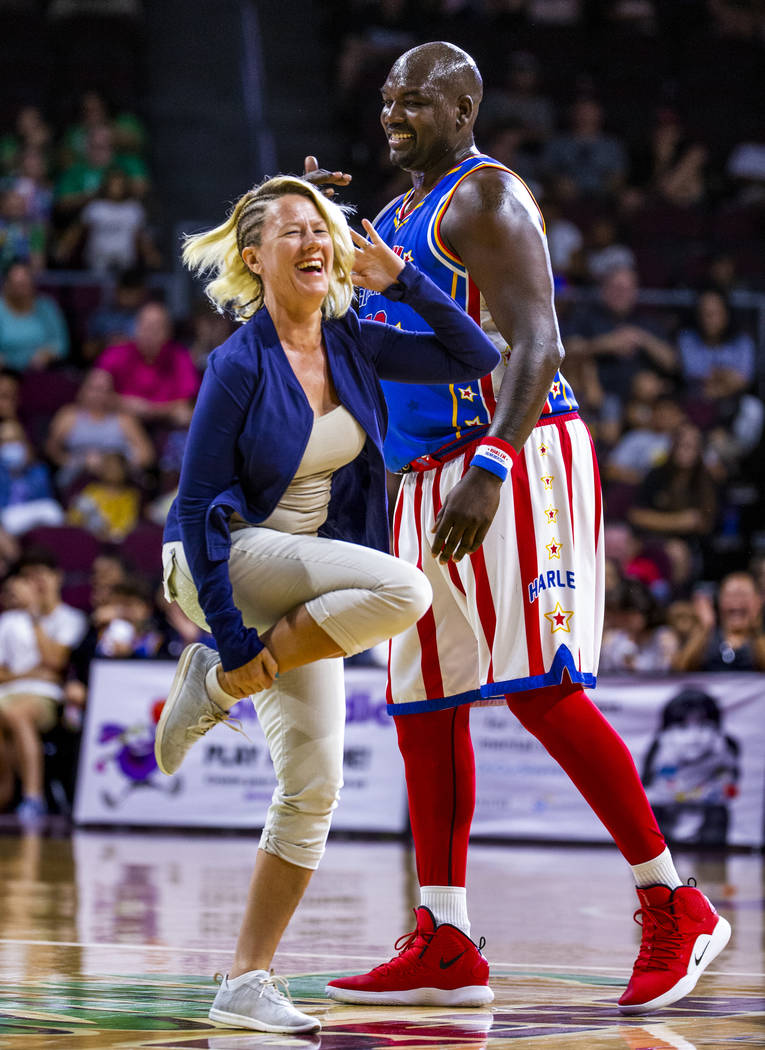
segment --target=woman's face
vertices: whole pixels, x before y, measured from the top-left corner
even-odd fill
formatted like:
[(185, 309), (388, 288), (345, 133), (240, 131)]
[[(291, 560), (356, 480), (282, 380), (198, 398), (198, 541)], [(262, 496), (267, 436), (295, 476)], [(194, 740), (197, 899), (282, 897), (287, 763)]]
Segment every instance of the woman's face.
[(296, 194), (289, 194), (278, 199), (269, 208), (263, 225), (260, 245), (245, 248), (241, 256), (250, 269), (262, 277), (266, 298), (282, 306), (309, 305), (315, 309), (320, 307), (328, 291), (334, 256), (333, 243), (326, 223), (311, 200)]
[(672, 458), (675, 465), (680, 468), (690, 469), (696, 465), (701, 457), (702, 447), (702, 440), (700, 431), (694, 426), (684, 425), (678, 429), (675, 441)]
[(719, 339), (727, 327), (728, 321), (728, 312), (725, 304), (721, 297), (714, 292), (707, 292), (700, 297), (698, 305), (698, 314), (701, 331), (709, 339)]

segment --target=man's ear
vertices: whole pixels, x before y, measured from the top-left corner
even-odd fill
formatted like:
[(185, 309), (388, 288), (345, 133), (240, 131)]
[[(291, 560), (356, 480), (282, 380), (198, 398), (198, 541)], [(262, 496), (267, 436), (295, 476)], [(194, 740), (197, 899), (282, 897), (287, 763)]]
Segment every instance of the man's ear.
[(474, 100), (468, 93), (459, 97), (457, 101), (457, 111), (456, 128), (460, 130), (473, 119), (476, 108)]

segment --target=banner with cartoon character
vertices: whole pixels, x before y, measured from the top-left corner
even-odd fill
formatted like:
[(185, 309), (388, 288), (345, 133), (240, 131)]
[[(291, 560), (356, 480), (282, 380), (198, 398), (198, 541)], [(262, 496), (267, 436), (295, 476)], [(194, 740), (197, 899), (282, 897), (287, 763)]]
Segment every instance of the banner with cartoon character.
[[(159, 771), (154, 756), (154, 731), (177, 665), (163, 661), (100, 660), (93, 663), (80, 758), (74, 817), (78, 824), (236, 828), (261, 828), (275, 784), (268, 751), (251, 701), (240, 701), (231, 711), (240, 720), (246, 737), (221, 724), (215, 727), (190, 750), (179, 773), (169, 778)], [(385, 672), (378, 668), (348, 668), (346, 672), (346, 699), (347, 713), (343, 793), (332, 823), (335, 829), (402, 833), (408, 825), (403, 766), (398, 752), (393, 721), (386, 713)]]
[[(658, 680), (640, 676), (602, 677), (591, 697), (629, 746), (662, 830), (670, 843), (708, 846), (763, 846), (765, 813), (765, 675), (751, 673), (668, 676)], [(608, 841), (608, 834), (546, 750), (503, 708), (476, 709), (471, 716), (478, 780), (477, 808), (472, 830), (474, 836), (569, 841)]]

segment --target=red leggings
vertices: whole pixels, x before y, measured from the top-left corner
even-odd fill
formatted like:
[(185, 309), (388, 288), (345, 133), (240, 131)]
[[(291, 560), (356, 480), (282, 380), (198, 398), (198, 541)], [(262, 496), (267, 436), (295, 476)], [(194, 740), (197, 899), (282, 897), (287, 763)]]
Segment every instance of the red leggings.
[[(633, 760), (623, 741), (580, 687), (566, 682), (558, 686), (512, 694), (506, 698), (509, 708), (561, 766), (610, 833), (629, 865), (648, 861), (662, 852), (666, 845), (650, 807)], [(469, 725), (469, 705), (441, 711), (401, 715), (394, 718), (406, 771), (410, 814), (420, 885), (465, 885), (468, 840), (475, 803), (475, 764)]]

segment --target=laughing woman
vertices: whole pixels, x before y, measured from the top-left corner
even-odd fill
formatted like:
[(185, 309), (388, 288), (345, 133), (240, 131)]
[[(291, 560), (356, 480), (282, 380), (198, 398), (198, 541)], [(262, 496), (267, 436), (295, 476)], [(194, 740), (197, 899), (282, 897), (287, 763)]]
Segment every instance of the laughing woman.
[[(483, 376), (498, 364), (499, 353), (467, 315), (422, 274), (393, 253), (364, 221), (369, 241), (350, 230), (340, 208), (303, 180), (278, 176), (245, 193), (222, 226), (186, 240), (183, 259), (192, 270), (214, 275), (205, 290), (213, 303), (247, 322), (211, 355), (191, 425), (176, 502), (168, 519), (163, 552), (166, 592), (194, 622), (212, 631), (219, 652), (198, 644), (185, 649), (157, 729), (156, 754), (161, 770), (174, 774), (189, 747), (242, 697), (252, 695), (273, 761), (277, 785), (265, 823), (233, 964), (219, 989), (209, 1016), (218, 1024), (292, 1033), (319, 1029), (318, 1020), (295, 1009), (269, 974), (271, 957), (321, 858), (341, 785), (345, 707), (342, 658), (366, 649), (412, 625), (431, 605), (431, 589), (421, 571), (389, 555), (382, 444), (387, 418), (379, 380), (450, 383)], [(361, 321), (350, 308), (354, 284), (406, 301), (433, 330), (409, 334), (378, 321)]]

